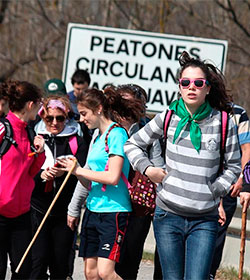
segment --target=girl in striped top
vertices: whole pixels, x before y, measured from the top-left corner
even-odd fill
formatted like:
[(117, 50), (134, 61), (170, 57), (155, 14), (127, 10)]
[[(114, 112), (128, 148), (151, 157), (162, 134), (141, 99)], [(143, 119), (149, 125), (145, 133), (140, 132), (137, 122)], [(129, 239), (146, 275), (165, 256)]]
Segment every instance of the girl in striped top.
[(124, 149), (133, 167), (146, 175), (153, 181), (160, 184), (157, 189), (156, 209), (154, 219), (154, 231), (164, 279), (208, 279), (209, 271), (217, 234), (218, 206), (221, 197), (227, 194), (233, 182), (237, 180), (240, 170), (240, 156), (238, 140), (232, 120), (228, 119), (228, 125), (224, 159), (223, 172), (219, 173), (220, 161), (221, 121), (221, 111), (230, 111), (229, 100), (226, 91), (223, 77), (216, 67), (198, 59), (192, 58), (184, 51), (179, 60), (181, 67), (179, 74), (179, 86), (181, 98), (173, 102), (169, 107), (173, 112), (168, 128), (167, 135), (165, 158), (166, 165), (165, 169), (154, 167), (152, 162), (145, 155), (145, 151), (148, 145), (163, 135), (164, 120), (167, 110), (159, 114), (150, 122), (126, 142)]

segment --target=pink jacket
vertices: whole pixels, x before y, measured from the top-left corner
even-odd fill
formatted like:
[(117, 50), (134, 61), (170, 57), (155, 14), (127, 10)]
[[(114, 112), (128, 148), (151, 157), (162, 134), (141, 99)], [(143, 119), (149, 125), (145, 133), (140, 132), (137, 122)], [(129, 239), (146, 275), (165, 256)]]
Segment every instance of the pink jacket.
[[(45, 159), (45, 153), (38, 154), (38, 157), (28, 157), (28, 153), (31, 153), (30, 144), (26, 129), (27, 123), (18, 118), (10, 111), (7, 117), (11, 124), (13, 129), (13, 137), (19, 146), (17, 148), (12, 144), (9, 150), (2, 158), (0, 162), (0, 201), (0, 215), (10, 218), (13, 218), (21, 215), (29, 211), (31, 195), (35, 185), (33, 178), (39, 171)], [(0, 144), (5, 133), (5, 129), (0, 124)]]

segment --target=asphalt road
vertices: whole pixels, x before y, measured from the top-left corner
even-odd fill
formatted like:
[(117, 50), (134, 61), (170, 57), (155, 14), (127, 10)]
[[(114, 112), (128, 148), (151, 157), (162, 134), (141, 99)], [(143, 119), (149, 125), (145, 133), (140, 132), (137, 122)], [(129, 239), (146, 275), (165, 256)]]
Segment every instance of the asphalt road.
[[(142, 261), (140, 267), (138, 275), (137, 280), (148, 280), (153, 279), (153, 263), (150, 261)], [(85, 279), (83, 271), (83, 262), (82, 258), (76, 257), (75, 262), (75, 267), (73, 277), (74, 280), (80, 280)]]
[[(142, 261), (140, 267), (137, 279), (140, 280), (148, 280), (153, 279), (153, 263), (150, 261)], [(83, 263), (83, 259), (76, 256), (75, 261), (75, 265), (73, 277), (74, 280), (85, 280), (83, 269), (84, 268)], [(7, 274), (5, 279), (7, 280), (11, 279), (10, 270), (8, 266)]]

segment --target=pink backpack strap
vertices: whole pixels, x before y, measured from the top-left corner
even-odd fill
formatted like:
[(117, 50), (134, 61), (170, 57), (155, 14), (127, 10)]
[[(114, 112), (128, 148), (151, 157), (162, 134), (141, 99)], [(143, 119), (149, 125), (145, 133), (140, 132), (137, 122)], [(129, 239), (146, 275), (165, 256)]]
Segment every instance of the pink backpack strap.
[(223, 143), (221, 144), (222, 150), (225, 150), (225, 146), (226, 138), (227, 130), (228, 118), (228, 114), (224, 111), (222, 111), (221, 114), (222, 129), (221, 134), (222, 132), (222, 139), (221, 137), (222, 141), (221, 142)]
[(174, 110), (168, 110), (165, 117), (164, 124), (164, 137), (166, 140), (167, 136), (167, 131), (170, 121), (173, 111)]
[[(104, 193), (106, 190), (107, 185), (105, 184), (104, 183), (101, 189)], [(109, 159), (107, 162), (104, 170), (107, 171), (109, 166)]]
[(74, 136), (71, 136), (69, 139), (69, 145), (73, 155), (75, 156), (78, 148), (77, 138), (74, 134)]
[[(108, 141), (108, 137), (112, 129), (116, 127), (122, 127), (118, 124), (116, 123), (112, 125), (109, 129), (105, 137), (105, 150), (108, 154), (109, 152)], [(101, 189), (104, 193), (106, 190), (107, 185), (105, 184), (104, 183)], [(105, 171), (107, 171), (109, 166), (109, 160), (108, 160), (105, 167)]]
[(219, 172), (220, 174), (223, 170), (223, 165), (225, 150), (226, 139), (227, 135), (228, 123), (228, 116), (227, 112), (223, 111), (221, 113), (221, 137), (220, 154), (220, 161)]
[(133, 188), (129, 182), (127, 178), (122, 171), (121, 176), (121, 177), (123, 180), (128, 189), (128, 190)]

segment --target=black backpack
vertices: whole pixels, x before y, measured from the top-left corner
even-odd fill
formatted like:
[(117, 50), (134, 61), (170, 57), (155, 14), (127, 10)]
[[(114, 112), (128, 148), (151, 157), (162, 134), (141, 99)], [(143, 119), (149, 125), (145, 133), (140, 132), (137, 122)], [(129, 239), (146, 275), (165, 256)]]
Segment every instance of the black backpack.
[[(0, 159), (8, 151), (12, 144), (13, 145), (17, 148), (18, 144), (13, 138), (13, 130), (11, 125), (8, 119), (4, 118), (1, 118), (0, 121), (4, 125), (5, 129), (5, 134), (1, 143), (0, 144)], [(28, 125), (27, 125), (26, 129), (30, 143), (31, 151), (34, 152), (36, 151), (33, 142), (35, 135), (35, 133), (33, 129)]]

